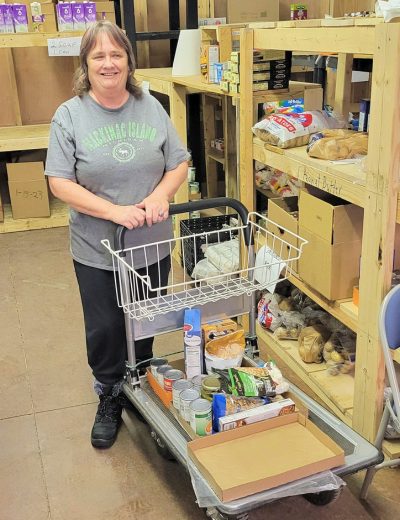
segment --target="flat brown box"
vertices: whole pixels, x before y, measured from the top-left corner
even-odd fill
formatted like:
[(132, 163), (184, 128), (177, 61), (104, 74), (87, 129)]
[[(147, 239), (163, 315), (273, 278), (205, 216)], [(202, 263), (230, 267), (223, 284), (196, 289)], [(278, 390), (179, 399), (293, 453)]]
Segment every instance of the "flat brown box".
[(8, 181), (13, 219), (37, 217), (46, 217), (50, 216), (47, 182), (44, 173), (43, 163), (39, 162), (27, 162), (23, 163), (12, 163), (7, 164)]
[(116, 19), (115, 18), (115, 12), (114, 3), (111, 1), (96, 1), (96, 19), (99, 21), (104, 19), (115, 23)]
[(264, 421), (207, 437), (197, 439), (188, 443), (188, 454), (221, 500), (226, 502), (244, 497), (282, 485), (344, 464), (344, 451), (304, 416), (295, 413), (290, 415)]

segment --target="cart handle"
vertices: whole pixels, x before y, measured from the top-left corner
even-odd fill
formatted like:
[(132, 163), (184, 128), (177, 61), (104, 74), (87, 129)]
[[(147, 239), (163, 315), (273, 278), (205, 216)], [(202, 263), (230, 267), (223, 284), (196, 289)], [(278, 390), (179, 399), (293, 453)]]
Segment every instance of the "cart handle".
[[(246, 246), (253, 245), (254, 241), (252, 236), (250, 224), (248, 224), (248, 210), (241, 202), (235, 199), (226, 197), (220, 197), (216, 198), (204, 199), (176, 204), (171, 204), (169, 207), (169, 215), (176, 215), (198, 210), (210, 209), (224, 206), (232, 208), (238, 213), (243, 224), (248, 226), (244, 231), (244, 238)], [(118, 249), (121, 250), (125, 249), (125, 235), (128, 230), (123, 226), (119, 226), (116, 231), (115, 238), (115, 244)]]

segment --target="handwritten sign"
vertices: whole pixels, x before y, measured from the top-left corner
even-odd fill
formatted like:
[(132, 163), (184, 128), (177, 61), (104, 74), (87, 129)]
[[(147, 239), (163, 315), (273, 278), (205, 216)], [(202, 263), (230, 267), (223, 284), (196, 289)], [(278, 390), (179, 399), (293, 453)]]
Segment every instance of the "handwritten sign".
[(310, 170), (303, 166), (300, 166), (298, 172), (298, 178), (311, 185), (336, 196), (340, 197), (342, 193), (342, 186), (339, 181), (331, 176), (326, 175), (319, 172), (314, 172)]
[(48, 46), (48, 56), (79, 56), (82, 37), (70, 37), (68, 38), (52, 38), (47, 40)]

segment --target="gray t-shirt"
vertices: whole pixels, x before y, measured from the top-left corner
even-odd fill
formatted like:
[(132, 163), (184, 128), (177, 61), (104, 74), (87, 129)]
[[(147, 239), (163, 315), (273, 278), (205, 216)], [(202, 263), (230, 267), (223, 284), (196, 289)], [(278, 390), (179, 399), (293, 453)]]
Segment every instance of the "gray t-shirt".
[[(75, 97), (64, 103), (58, 108), (52, 120), (45, 175), (71, 179), (102, 198), (119, 205), (128, 205), (140, 202), (154, 190), (161, 180), (165, 172), (172, 170), (190, 157), (182, 145), (169, 117), (159, 102), (147, 92), (138, 100), (131, 95), (126, 103), (118, 109), (108, 109), (101, 106), (87, 94), (81, 97)], [(75, 211), (70, 208), (70, 221), (71, 252), (74, 259), (82, 264), (108, 270), (112, 269), (111, 256), (100, 242), (107, 238), (113, 248), (116, 224)], [(150, 228), (145, 226), (126, 233), (129, 246), (142, 245), (169, 239), (173, 236), (171, 218)], [(169, 254), (169, 244), (157, 250), (146, 250), (147, 258), (142, 253), (135, 256), (135, 268), (157, 262), (156, 253), (160, 259)]]

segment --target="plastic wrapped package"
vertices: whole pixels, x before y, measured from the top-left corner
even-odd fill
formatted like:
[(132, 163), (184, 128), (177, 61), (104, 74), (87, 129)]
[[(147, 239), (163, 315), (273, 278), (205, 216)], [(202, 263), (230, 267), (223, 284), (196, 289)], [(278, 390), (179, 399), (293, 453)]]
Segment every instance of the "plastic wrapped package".
[(275, 114), (255, 124), (252, 129), (254, 134), (266, 143), (277, 146), (281, 148), (289, 148), (301, 146), (308, 144), (310, 135), (321, 131), (325, 129), (335, 129), (344, 128), (346, 124), (344, 120), (332, 114), (322, 111), (312, 111), (299, 114)]
[[(287, 497), (295, 496), (312, 493), (319, 493), (325, 491), (332, 491), (345, 486), (345, 482), (331, 471), (327, 471), (318, 474), (291, 482), (266, 491), (262, 493), (263, 497), (260, 500), (260, 505)], [(202, 508), (217, 507), (221, 502), (195, 465), (191, 459), (187, 458), (187, 464), (189, 471), (198, 506)], [(243, 511), (248, 510), (243, 506)], [(239, 499), (236, 503), (240, 503)]]
[(365, 156), (368, 151), (368, 134), (344, 129), (327, 129), (312, 135), (307, 146), (307, 152), (310, 157), (334, 161), (349, 159)]

